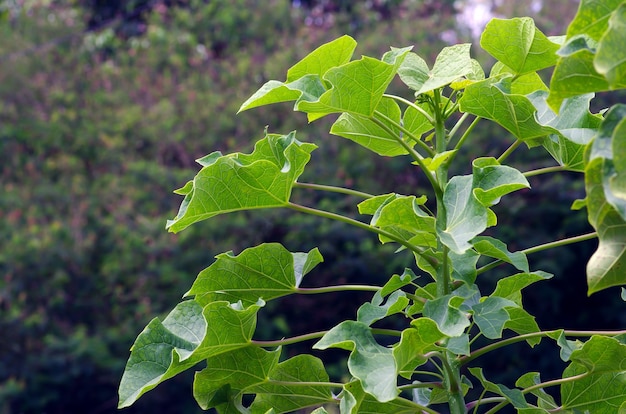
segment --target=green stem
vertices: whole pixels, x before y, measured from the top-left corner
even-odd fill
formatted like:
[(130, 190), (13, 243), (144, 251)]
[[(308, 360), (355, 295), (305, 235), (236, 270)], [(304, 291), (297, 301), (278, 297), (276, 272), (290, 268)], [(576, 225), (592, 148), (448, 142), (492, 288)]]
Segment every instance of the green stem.
[[(422, 156), (418, 153), (410, 146), (399, 137), (395, 138), (409, 153), (418, 165), (422, 170), (426, 176), (436, 194), (442, 194), (442, 190), (437, 181), (433, 175), (425, 164)], [(385, 129), (390, 135), (395, 137), (395, 134), (391, 128), (378, 118), (372, 117), (370, 119), (383, 129)]]
[(538, 389), (541, 389), (550, 387), (564, 384), (570, 382), (576, 381), (584, 378), (590, 375), (592, 373), (589, 371), (584, 373), (577, 375), (565, 378), (558, 379), (544, 382), (531, 386), (522, 390), (522, 394), (526, 394)]
[(325, 185), (310, 183), (305, 183), (295, 182), (294, 185), (295, 188), (309, 189), (323, 191), (346, 194), (366, 199), (373, 198), (374, 196), (370, 194), (363, 192), (351, 189), (340, 187)]
[[(291, 386), (309, 386), (313, 387), (318, 386), (326, 386), (332, 388), (343, 388), (344, 384), (343, 383), (325, 382), (308, 382), (302, 381), (304, 382), (294, 381), (287, 381), (269, 380), (263, 384), (265, 384)], [(331, 398), (329, 401), (330, 402), (334, 401)]]
[[(560, 330), (553, 330), (551, 331), (543, 331), (520, 335), (493, 343), (477, 350), (473, 352), (468, 356), (463, 356), (456, 359), (460, 365), (465, 365), (477, 358), (487, 353), (506, 346), (533, 338), (543, 338), (560, 332)], [(571, 337), (589, 337), (594, 335), (615, 336), (626, 334), (626, 330), (616, 331), (580, 331), (564, 330), (563, 335)]]
[[(527, 255), (541, 251), (546, 250), (553, 248), (567, 245), (575, 243), (593, 239), (597, 237), (597, 233), (595, 232), (590, 233), (550, 242), (529, 248), (522, 250), (521, 252)], [(483, 266), (477, 270), (477, 276), (496, 267), (504, 262), (501, 260), (496, 260)]]
[(484, 404), (495, 403), (497, 402), (500, 403), (507, 400), (503, 397), (490, 397), (486, 398), (482, 398), (478, 400), (470, 402), (465, 406), (469, 409), (476, 407), (477, 407)]
[(480, 117), (476, 117), (464, 132), (463, 134), (455, 146), (454, 150), (459, 150), (462, 146), (466, 140), (471, 134), (472, 131), (478, 123), (482, 118)]
[(525, 173), (522, 174), (526, 177), (536, 176), (538, 175), (556, 172), (569, 171), (570, 171), (570, 169), (564, 166), (560, 166), (555, 166), (542, 168), (525, 172)]
[(324, 336), (328, 331), (319, 331), (321, 332), (316, 332), (283, 339), (279, 340), (251, 340), (250, 343), (261, 347), (276, 347), (286, 345), (288, 345), (320, 338)]
[(373, 335), (384, 335), (388, 336), (401, 337), (401, 331), (394, 330), (390, 329), (372, 328), (370, 328)]
[(510, 154), (520, 145), (521, 145), (522, 141), (518, 139), (497, 159), (497, 160), (501, 165)]
[(385, 94), (382, 96), (387, 97), (396, 100), (405, 104), (411, 107), (417, 111), (424, 116), (427, 120), (427, 121), (433, 125), (435, 124), (435, 122), (432, 116), (426, 111), (414, 103), (401, 97), (394, 95), (389, 94)]
[(393, 234), (381, 229), (351, 218), (337, 214), (304, 206), (290, 202), (285, 206), (291, 209), (308, 214), (342, 222), (354, 226), (386, 237), (404, 246), (408, 249), (426, 260), (433, 266), (437, 266), (437, 262), (432, 257), (425, 255), (421, 249), (414, 245)]
[(448, 139), (449, 141), (453, 138), (460, 128), (462, 124), (470, 115), (469, 113), (464, 113), (455, 124), (448, 134)]
[(343, 291), (364, 291), (375, 292), (380, 291), (381, 287), (365, 285), (341, 285), (337, 286), (328, 286), (316, 288), (296, 288), (295, 293), (302, 294), (316, 294), (336, 292)]
[(419, 383), (414, 383), (401, 386), (398, 387), (398, 389), (403, 390), (407, 390), (419, 388), (441, 388), (443, 387), (441, 382), (421, 382)]
[[(424, 142), (420, 138), (414, 134), (409, 130), (402, 125), (396, 122), (379, 111), (375, 111), (375, 115), (381, 118), (385, 121), (397, 128), (407, 135), (410, 139), (420, 146), (431, 158), (434, 154), (433, 150)], [(390, 128), (385, 130), (391, 134), (395, 137), (396, 135)], [(405, 148), (411, 148), (410, 146), (406, 145)], [(371, 119), (375, 119), (373, 116)], [(376, 123), (380, 126), (380, 124)]]

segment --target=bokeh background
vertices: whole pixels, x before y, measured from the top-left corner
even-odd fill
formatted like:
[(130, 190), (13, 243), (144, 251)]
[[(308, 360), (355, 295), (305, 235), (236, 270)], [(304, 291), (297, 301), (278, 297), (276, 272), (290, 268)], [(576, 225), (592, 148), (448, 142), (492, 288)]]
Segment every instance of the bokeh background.
[[(562, 34), (578, 8), (575, 0), (377, 0), (359, 1), (337, 0), (3, 0), (0, 9), (0, 414), (116, 413), (118, 383), (135, 337), (153, 317), (165, 315), (181, 298), (201, 270), (211, 264), (216, 254), (271, 241), (283, 242), (291, 251), (306, 251), (318, 245), (326, 260), (309, 276), (311, 284), (365, 283), (378, 284), (411, 264), (411, 258), (379, 245), (374, 237), (343, 225), (281, 211), (238, 213), (206, 221), (174, 236), (164, 230), (166, 219), (174, 216), (181, 199), (172, 193), (194, 175), (199, 167), (194, 160), (215, 150), (249, 152), (266, 127), (282, 134), (297, 128), (300, 139), (320, 145), (301, 180), (349, 187), (373, 193), (392, 192), (422, 194), (424, 182), (405, 159), (382, 159), (341, 138), (328, 135), (329, 120), (307, 125), (305, 115), (291, 112), (290, 103), (235, 114), (241, 103), (268, 79), (283, 80), (287, 69), (314, 48), (347, 32), (360, 43), (356, 53), (381, 56), (389, 47), (415, 45), (414, 50), (432, 64), (439, 50), (450, 43), (474, 42), (473, 54), (488, 68), (489, 57), (479, 50), (477, 35), (488, 18), (532, 15), (546, 35)], [(611, 329), (626, 325), (618, 292), (608, 291), (586, 298), (584, 268), (595, 241), (531, 256), (531, 268), (554, 272), (555, 278), (528, 292), (525, 303), (543, 328)], [(533, 189), (498, 205), (499, 235), (514, 250), (590, 231), (584, 211), (570, 212), (571, 201), (585, 196), (579, 174), (561, 174), (532, 180)], [(261, 311), (258, 338), (276, 338), (329, 328), (343, 319), (353, 318), (357, 304), (368, 297), (350, 294), (284, 299)], [(492, 381), (513, 381), (520, 368), (547, 372), (545, 380), (558, 376), (563, 367), (552, 344), (544, 343), (531, 351), (524, 345), (484, 362)], [(199, 413), (191, 395), (191, 373), (169, 381), (143, 397), (126, 413)], [(503, 129), (483, 124), (456, 165), (458, 174), (469, 170), (471, 159), (478, 155), (499, 155), (512, 141)], [(355, 215), (355, 199), (300, 191), (294, 195), (303, 203)], [(517, 150), (512, 160), (522, 171), (553, 164), (545, 153)], [(340, 353), (328, 356), (330, 376), (344, 375), (333, 362), (345, 357)], [(499, 275), (497, 271), (483, 278), (486, 294)], [(593, 103), (599, 109), (611, 102), (601, 97)]]

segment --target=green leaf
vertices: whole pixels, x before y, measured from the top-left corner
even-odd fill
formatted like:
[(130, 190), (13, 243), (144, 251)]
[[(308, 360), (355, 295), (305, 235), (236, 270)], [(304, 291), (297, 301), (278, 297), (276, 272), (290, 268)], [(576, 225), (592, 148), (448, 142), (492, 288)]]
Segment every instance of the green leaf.
[(289, 69), (287, 73), (287, 79), (285, 83), (274, 80), (267, 82), (240, 107), (239, 112), (256, 107), (286, 101), (296, 101), (296, 106), (301, 100), (310, 101), (316, 101), (326, 90), (321, 80), (322, 76), (331, 68), (342, 65), (349, 62), (356, 47), (356, 41), (348, 36), (343, 36), (319, 47)]
[(531, 272), (533, 273), (526, 272), (517, 274), (498, 280), (495, 290), (490, 296), (497, 297), (501, 297), (513, 301), (518, 306), (522, 307), (522, 301), (521, 290), (530, 285), (536, 282), (550, 279), (554, 275), (541, 271)]
[(491, 382), (484, 377), (482, 368), (468, 368), (471, 373), (478, 379), (486, 390), (497, 394), (503, 397), (512, 404), (515, 408), (520, 409), (527, 408), (529, 407), (521, 391), (517, 389), (510, 389), (504, 385)]
[[(381, 127), (368, 117), (347, 113), (343, 113), (331, 127), (330, 133), (336, 135), (349, 139), (370, 150), (382, 156), (388, 156), (390, 157), (408, 154), (407, 150), (398, 141), (402, 139), (400, 130), (392, 125), (389, 125), (393, 133), (391, 133)], [(376, 110), (400, 125), (400, 120), (401, 112), (399, 107), (392, 99), (383, 97)]]
[(500, 19), (492, 19), (486, 26), (480, 40), (481, 47), (497, 59), (513, 70), (516, 75), (522, 75), (530, 72), (534, 72), (554, 65), (557, 59), (556, 52), (560, 46), (551, 41), (540, 31), (536, 27), (532, 19), (527, 17), (504, 20)]
[(433, 320), (426, 318), (419, 318), (411, 321), (411, 328), (405, 329), (402, 333), (400, 342), (393, 348), (393, 356), (396, 361), (398, 372), (405, 378), (410, 379), (415, 368), (425, 362), (423, 355), (427, 352), (440, 348), (435, 344), (446, 337), (438, 328), (437, 324)]
[[(404, 196), (393, 194), (391, 195), (378, 196), (360, 203), (358, 207), (361, 214), (371, 214), (373, 217), (370, 224), (393, 234), (418, 246), (436, 247), (435, 224), (435, 218), (426, 213), (420, 206), (426, 202), (426, 197)], [(392, 240), (384, 236), (380, 236), (381, 243), (385, 243)]]
[(573, 351), (570, 356), (570, 360), (584, 367), (590, 372), (596, 373), (619, 372), (626, 372), (626, 344), (621, 343), (614, 338), (597, 335), (594, 335), (580, 348)]
[[(626, 372), (614, 372), (610, 373), (605, 373), (591, 374), (575, 381), (564, 383), (561, 387), (561, 399), (563, 409), (596, 414), (615, 414), (626, 401)], [(566, 378), (586, 373), (588, 368), (573, 362), (567, 367), (563, 373), (563, 378)]]
[[(545, 409), (554, 409), (559, 408), (555, 401), (553, 397), (547, 393), (542, 389), (537, 389), (530, 392), (537, 397), (537, 403), (538, 407)], [(528, 388), (536, 385), (541, 383), (540, 374), (536, 372), (530, 372), (521, 376), (516, 382), (515, 386), (522, 388)]]
[(376, 292), (371, 302), (366, 302), (357, 310), (357, 321), (365, 324), (369, 326), (375, 322), (380, 320), (390, 315), (402, 312), (407, 307), (409, 300), (404, 292), (397, 290), (391, 294), (383, 305), (383, 298), (379, 292)]
[(608, 28), (608, 21), (613, 11), (616, 10), (623, 0), (581, 0), (579, 6), (577, 13), (572, 21), (569, 25), (567, 31), (567, 39), (583, 33), (596, 41), (599, 41)]
[(597, 230), (599, 241), (598, 248), (589, 261), (587, 266), (588, 294), (610, 287), (626, 284), (626, 275), (623, 270), (626, 265), (626, 194), (623, 183), (626, 176), (624, 156), (619, 152), (614, 152), (614, 148), (620, 150), (623, 145), (626, 128), (626, 105), (617, 105), (608, 112), (596, 138), (592, 144), (588, 163), (585, 172), (585, 185), (587, 193), (587, 206), (589, 222)]
[(480, 236), (472, 239), (472, 245), (478, 254), (498, 259), (511, 264), (523, 272), (529, 272), (528, 261), (525, 254), (522, 252), (516, 252), (512, 253), (507, 250), (506, 244), (494, 238), (485, 236)]
[(555, 340), (557, 344), (560, 348), (560, 358), (565, 362), (569, 361), (572, 353), (576, 350), (583, 346), (580, 341), (571, 341), (567, 339), (563, 330), (559, 330), (548, 334), (548, 336)]
[(402, 398), (397, 398), (391, 401), (384, 402), (380, 402), (364, 391), (361, 381), (353, 381), (344, 385), (344, 389), (340, 403), (340, 413), (345, 414), (413, 414), (419, 411), (424, 407)]
[(470, 355), (471, 351), (470, 352), (469, 334), (462, 334), (461, 336), (449, 338), (444, 347), (449, 351), (457, 355)]
[[(522, 308), (520, 307), (513, 308), (513, 306), (505, 309), (509, 315), (509, 320), (505, 323), (504, 328), (509, 329), (520, 335), (539, 332), (540, 328), (536, 322), (535, 318)], [(542, 339), (539, 337), (526, 339), (526, 342), (532, 347), (540, 343)]]
[(466, 112), (495, 121), (513, 134), (517, 139), (528, 140), (539, 138), (554, 132), (553, 128), (547, 128), (536, 122), (535, 115), (536, 109), (532, 103), (526, 96), (512, 93), (512, 75), (503, 75), (498, 77), (487, 79), (468, 86), (459, 102), (461, 111)]
[(119, 389), (119, 408), (128, 407), (146, 392), (154, 388), (160, 383), (193, 366), (204, 359), (248, 346), (256, 325), (256, 314), (261, 305), (253, 305), (244, 309), (226, 302), (214, 302), (203, 308), (193, 299), (178, 304), (162, 322), (157, 318), (153, 319), (137, 338), (131, 349), (131, 354), (122, 377)]
[(297, 105), (297, 110), (306, 112), (310, 122), (332, 113), (340, 113), (344, 112), (369, 117), (373, 115), (380, 102), (387, 87), (394, 78), (399, 67), (410, 48), (394, 49), (393, 58), (388, 62), (364, 56), (360, 60), (347, 63), (330, 69), (324, 74), (323, 78), (331, 87), (315, 102), (300, 101)]
[(185, 185), (185, 197), (175, 218), (166, 224), (170, 232), (178, 232), (196, 222), (221, 214), (242, 210), (285, 206), (289, 200), (293, 184), (302, 173), (310, 157), (310, 153), (317, 147), (313, 144), (301, 143), (295, 137), (295, 132), (285, 135), (267, 134), (262, 140), (258, 141), (252, 154), (237, 153), (224, 156), (216, 154), (193, 179), (192, 186)]
[[(419, 137), (423, 134), (433, 129), (433, 126), (426, 116), (412, 106), (408, 106), (404, 112), (402, 120), (403, 126), (415, 136)], [(431, 113), (431, 109), (428, 103), (416, 103), (415, 105), (420, 108), (425, 112), (429, 114)]]
[(609, 20), (609, 27), (600, 40), (594, 62), (595, 69), (607, 79), (610, 88), (617, 88), (626, 86), (626, 49), (623, 47), (626, 42), (626, 4), (621, 4), (612, 14)]
[(550, 93), (547, 101), (551, 108), (557, 113), (564, 99), (566, 98), (593, 92), (606, 91), (610, 89), (607, 81), (604, 76), (598, 73), (594, 66), (594, 62), (596, 47), (594, 41), (582, 35), (571, 38), (562, 47), (559, 51), (560, 58), (554, 70), (550, 84)]
[(452, 264), (452, 272), (451, 277), (455, 280), (460, 280), (471, 286), (474, 283), (477, 276), (476, 267), (478, 261), (481, 256), (474, 251), (475, 250), (469, 249), (462, 254), (458, 254), (453, 251), (449, 253), (449, 257)]
[(537, 92), (527, 96), (537, 109), (537, 119), (540, 124), (554, 128), (556, 133), (543, 138), (542, 144), (555, 159), (560, 164), (576, 171), (584, 171), (584, 153), (586, 146), (594, 136), (601, 122), (602, 118), (589, 112), (589, 105), (595, 94), (587, 94), (564, 99), (559, 110), (558, 116), (547, 104), (547, 94), (543, 92)]
[(402, 275), (394, 274), (384, 285), (379, 292), (382, 297), (384, 297), (397, 290), (409, 284), (417, 278), (417, 277), (411, 269), (406, 268)]
[(333, 398), (328, 382), (329, 378), (320, 359), (310, 355), (299, 355), (280, 363), (269, 373), (269, 377), (263, 382), (255, 384), (244, 390), (249, 393), (257, 393), (256, 397), (250, 408), (250, 414), (264, 413), (269, 409), (273, 409), (277, 414), (291, 412), (310, 407), (332, 402)]
[(196, 301), (203, 305), (216, 301), (222, 300), (234, 303), (240, 301), (246, 306), (255, 303), (260, 299), (267, 301), (296, 292), (304, 276), (315, 266), (324, 260), (318, 250), (314, 249), (307, 253), (290, 253), (282, 245), (275, 243), (270, 243), (247, 249), (235, 257), (231, 252), (219, 254), (215, 262), (200, 273), (190, 289), (185, 296), (194, 295)]
[(367, 325), (357, 321), (344, 321), (327, 332), (312, 348), (316, 349), (339, 348), (351, 351), (348, 361), (348, 367), (351, 374), (362, 382), (363, 389), (368, 393), (374, 396), (378, 401), (385, 402), (395, 399), (399, 392), (396, 385), (397, 373), (396, 363), (391, 349), (382, 346), (377, 343)]
[(463, 298), (451, 295), (446, 295), (433, 300), (429, 300), (424, 306), (423, 315), (435, 321), (440, 331), (450, 337), (454, 337), (462, 335), (470, 323), (469, 319), (465, 312), (458, 309), (463, 302)]
[(467, 43), (443, 48), (439, 55), (438, 55), (431, 71), (425, 61), (417, 55), (413, 53), (409, 54), (398, 71), (399, 76), (408, 87), (416, 91), (416, 95), (422, 94), (445, 86), (465, 76), (475, 72), (475, 68), (470, 57), (470, 50), (471, 44)]
[(518, 306), (514, 302), (500, 297), (488, 297), (472, 307), (474, 321), (478, 326), (483, 335), (488, 338), (491, 339), (501, 338), (503, 329), (506, 323), (509, 319), (509, 315), (505, 308)]
[(493, 214), (487, 208), (498, 203), (501, 197), (516, 190), (529, 187), (528, 181), (520, 172), (511, 167), (501, 165), (493, 158), (479, 158), (473, 161), (473, 175), (457, 176), (450, 179), (444, 191), (443, 200), (446, 211), (446, 229), (436, 229), (442, 242), (454, 252), (461, 254), (472, 246), (469, 241), (486, 229)]
[[(200, 407), (205, 410), (225, 404), (241, 405), (241, 391), (252, 385), (265, 382), (269, 376), (270, 372), (277, 366), (281, 351), (280, 347), (274, 351), (266, 351), (256, 346), (252, 345), (239, 349), (206, 359), (207, 367), (195, 374), (193, 389), (194, 396)], [(226, 385), (231, 392), (227, 393), (220, 392)], [(229, 397), (224, 399), (224, 393)]]

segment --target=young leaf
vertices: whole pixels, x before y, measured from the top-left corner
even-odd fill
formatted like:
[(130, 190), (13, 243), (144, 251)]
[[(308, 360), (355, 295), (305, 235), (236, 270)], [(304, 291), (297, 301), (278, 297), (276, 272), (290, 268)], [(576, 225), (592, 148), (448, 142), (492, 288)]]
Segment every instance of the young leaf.
[(185, 185), (184, 199), (176, 217), (166, 223), (170, 232), (179, 232), (194, 223), (217, 215), (245, 209), (254, 209), (285, 206), (289, 200), (293, 184), (302, 173), (310, 157), (310, 153), (317, 147), (313, 144), (303, 143), (295, 139), (295, 131), (287, 135), (268, 134), (257, 143), (252, 154), (237, 153), (223, 156), (217, 152), (195, 177), (191, 186)]
[(324, 74), (323, 78), (331, 87), (315, 102), (300, 101), (297, 105), (297, 110), (306, 112), (310, 122), (332, 113), (341, 113), (345, 112), (355, 115), (372, 116), (389, 84), (394, 78), (399, 67), (410, 48), (393, 49), (393, 54), (384, 61), (365, 56), (358, 60), (330, 69)]
[[(558, 406), (555, 401), (553, 397), (540, 388), (530, 392), (537, 397), (537, 405), (541, 408), (550, 410), (558, 408)], [(517, 380), (515, 385), (520, 388), (528, 388), (536, 385), (541, 383), (540, 374), (536, 372), (530, 372), (523, 375)]]
[(459, 44), (443, 48), (437, 57), (432, 70), (429, 70), (426, 62), (417, 55), (413, 53), (409, 54), (398, 71), (398, 73), (403, 82), (412, 89), (416, 91), (415, 94), (418, 95), (429, 92), (447, 85), (471, 73), (475, 68), (470, 57), (470, 50), (471, 44), (468, 43), (464, 44)]
[(348, 367), (351, 374), (361, 381), (364, 391), (374, 396), (378, 401), (385, 402), (393, 400), (399, 393), (396, 383), (397, 373), (396, 363), (391, 349), (382, 346), (377, 343), (367, 325), (357, 321), (344, 321), (327, 332), (312, 348), (316, 349), (339, 348), (351, 351), (348, 361)]
[(474, 321), (478, 326), (483, 335), (490, 339), (502, 338), (502, 332), (506, 323), (509, 319), (509, 315), (505, 308), (514, 307), (518, 307), (515, 303), (501, 297), (488, 297), (472, 307)]
[(324, 260), (318, 250), (314, 249), (307, 253), (292, 253), (286, 250), (282, 245), (275, 243), (270, 243), (247, 249), (235, 257), (231, 252), (219, 254), (215, 262), (200, 273), (190, 289), (185, 296), (195, 296), (195, 300), (203, 305), (216, 301), (223, 300), (233, 303), (241, 301), (244, 306), (254, 304), (260, 299), (267, 301), (283, 296), (294, 293), (299, 286), (304, 275)]
[(349, 62), (356, 47), (356, 41), (348, 36), (343, 36), (319, 47), (289, 69), (287, 73), (287, 81), (283, 83), (275, 80), (269, 81), (240, 106), (239, 112), (256, 107), (286, 101), (296, 101), (296, 106), (299, 101), (303, 100), (316, 101), (326, 90), (321, 80), (322, 76), (331, 68), (342, 65)]
[(512, 253), (507, 250), (507, 246), (502, 241), (486, 236), (478, 236), (472, 240), (472, 245), (478, 254), (498, 259), (511, 264), (519, 270), (526, 272), (529, 272), (528, 261), (525, 254), (521, 252), (514, 252)]
[(528, 408), (529, 407), (521, 391), (517, 389), (510, 389), (504, 385), (491, 382), (484, 377), (482, 368), (469, 368), (469, 370), (481, 383), (485, 389), (503, 397), (512, 404), (515, 408), (520, 409)]
[(501, 297), (512, 301), (517, 305), (521, 307), (522, 305), (522, 301), (521, 290), (530, 285), (536, 282), (549, 279), (553, 277), (553, 275), (542, 271), (538, 271), (530, 273), (528, 272), (520, 273), (498, 280), (495, 290), (490, 296), (495, 297)]
[[(563, 409), (578, 412), (585, 412), (597, 414), (611, 414), (618, 413), (626, 401), (626, 372), (613, 372), (605, 373), (591, 374), (575, 381), (567, 382), (561, 386), (561, 400)], [(563, 371), (563, 379), (586, 373), (587, 369), (583, 366), (576, 363), (572, 363)]]
[(181, 302), (162, 322), (157, 318), (153, 319), (137, 338), (131, 349), (131, 355), (127, 363), (119, 388), (119, 408), (128, 407), (142, 395), (162, 382), (210, 357), (248, 346), (256, 325), (256, 315), (261, 305), (253, 305), (243, 309), (226, 302), (214, 302), (204, 307), (192, 300)]
[(258, 394), (250, 407), (250, 414), (257, 414), (266, 413), (268, 409), (273, 409), (277, 414), (297, 411), (305, 408), (333, 402), (333, 398), (328, 384), (329, 378), (320, 359), (310, 355), (299, 355), (280, 363), (271, 371), (265, 381), (255, 384), (247, 388), (245, 392)]
[(498, 203), (501, 197), (516, 190), (529, 187), (528, 181), (519, 171), (511, 167), (500, 165), (494, 158), (479, 158), (473, 161), (473, 175), (457, 176), (450, 179), (444, 191), (443, 200), (446, 211), (446, 229), (436, 229), (442, 242), (454, 252), (461, 254), (472, 246), (469, 241), (486, 229), (494, 217), (488, 208)]
[[(522, 308), (520, 307), (509, 307), (505, 309), (509, 316), (509, 320), (507, 320), (504, 326), (505, 329), (509, 329), (518, 334), (522, 335), (541, 331), (534, 317)], [(526, 339), (526, 342), (532, 347), (533, 347), (541, 342), (541, 338), (539, 337)]]
[(613, 338), (598, 335), (594, 335), (580, 348), (573, 351), (570, 356), (570, 360), (584, 367), (590, 372), (596, 373), (619, 372), (626, 372), (626, 345)]
[(446, 337), (438, 328), (436, 323), (432, 320), (428, 318), (419, 318), (411, 321), (411, 328), (405, 329), (402, 333), (400, 342), (393, 348), (393, 357), (395, 358), (399, 373), (406, 378), (411, 378), (413, 369), (425, 362), (422, 354), (440, 348), (435, 344)]
[(463, 303), (464, 299), (460, 297), (451, 295), (446, 295), (433, 300), (429, 300), (424, 306), (423, 313), (424, 316), (433, 320), (437, 325), (439, 330), (446, 335), (450, 337), (454, 337), (462, 335), (470, 323), (469, 319), (465, 312), (459, 310), (460, 305)]
[[(280, 347), (274, 351), (266, 351), (256, 346), (252, 345), (239, 349), (206, 359), (207, 367), (195, 374), (193, 389), (194, 396), (200, 407), (205, 410), (225, 404), (241, 405), (242, 390), (250, 386), (267, 381), (270, 373), (277, 365), (281, 352)], [(225, 387), (232, 391), (228, 393), (219, 392)]]
[(397, 290), (389, 296), (383, 305), (383, 298), (379, 292), (376, 292), (371, 302), (364, 303), (357, 311), (357, 321), (369, 326), (375, 322), (384, 318), (390, 315), (402, 312), (406, 307), (408, 305), (409, 301), (404, 292)]
[(515, 18), (506, 20), (500, 19), (492, 19), (486, 26), (480, 41), (481, 47), (497, 59), (513, 70), (516, 75), (522, 75), (555, 65), (557, 59), (556, 52), (560, 46), (551, 41), (540, 31), (536, 27), (532, 18)]

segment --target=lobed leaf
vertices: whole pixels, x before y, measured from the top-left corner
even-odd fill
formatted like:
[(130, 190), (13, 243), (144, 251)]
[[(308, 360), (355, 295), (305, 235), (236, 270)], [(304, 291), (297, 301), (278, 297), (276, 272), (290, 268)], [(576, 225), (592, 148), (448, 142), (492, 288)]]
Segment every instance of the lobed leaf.
[(215, 262), (199, 274), (186, 296), (195, 296), (195, 300), (203, 305), (222, 300), (234, 303), (240, 301), (246, 306), (257, 303), (259, 299), (267, 301), (293, 293), (297, 290), (304, 276), (324, 259), (316, 248), (307, 253), (291, 253), (278, 243), (270, 243), (247, 249), (235, 257), (231, 252), (219, 254)]
[(424, 407), (403, 398), (397, 398), (391, 401), (381, 402), (376, 399), (364, 391), (361, 381), (353, 381), (345, 385), (340, 403), (340, 413), (345, 414), (413, 414), (420, 411), (419, 410)]
[(391, 349), (379, 345), (373, 337), (369, 327), (363, 323), (355, 321), (344, 321), (327, 332), (312, 348), (316, 349), (339, 348), (351, 351), (348, 361), (348, 367), (351, 374), (361, 382), (364, 390), (381, 402), (393, 401), (399, 393), (396, 383), (397, 379), (397, 369), (395, 360)]
[(522, 252), (509, 252), (505, 243), (495, 238), (484, 236), (479, 236), (471, 240), (472, 244), (477, 253), (481, 255), (491, 257), (511, 264), (519, 270), (526, 272), (529, 272), (528, 261), (525, 254)]
[(424, 316), (433, 320), (437, 325), (439, 330), (446, 335), (450, 337), (454, 337), (462, 335), (470, 323), (469, 319), (465, 312), (458, 309), (464, 300), (460, 297), (452, 295), (447, 295), (429, 301), (424, 305), (423, 312)]
[(612, 13), (624, 0), (580, 0), (579, 7), (577, 13), (572, 21), (569, 25), (567, 31), (567, 38), (571, 38), (577, 35), (585, 34), (595, 41), (599, 41), (608, 28), (608, 21)]
[(473, 315), (473, 319), (484, 336), (490, 339), (502, 338), (502, 332), (506, 323), (511, 317), (505, 308), (518, 307), (515, 303), (505, 298), (492, 296), (486, 298), (476, 305), (472, 306)]
[(256, 414), (265, 413), (272, 408), (277, 414), (291, 412), (318, 405), (333, 402), (333, 397), (328, 383), (329, 379), (321, 360), (311, 355), (298, 355), (280, 363), (271, 371), (265, 381), (254, 384), (244, 391), (257, 394), (250, 408), (250, 414)]
[(332, 113), (347, 113), (369, 117), (373, 115), (381, 100), (386, 89), (395, 76), (399, 67), (410, 48), (393, 49), (391, 55), (386, 55), (386, 61), (364, 56), (359, 60), (350, 62), (330, 69), (324, 74), (323, 79), (330, 87), (318, 100), (309, 102), (302, 100), (297, 104), (296, 109), (307, 113), (310, 122)]
[(393, 314), (400, 313), (406, 308), (409, 303), (409, 300), (404, 292), (396, 289), (387, 299), (383, 305), (383, 298), (380, 291), (376, 292), (371, 302), (367, 302), (360, 306), (357, 312), (357, 321), (365, 324), (369, 326), (373, 324), (373, 323)]
[(570, 360), (586, 368), (588, 372), (601, 373), (626, 372), (626, 344), (621, 343), (615, 338), (597, 335), (594, 335), (580, 348), (573, 350), (570, 356)]
[(554, 43), (538, 30), (531, 18), (500, 19), (491, 19), (487, 24), (481, 36), (480, 45), (492, 56), (512, 69), (516, 75), (521, 75), (553, 66), (557, 59), (556, 52), (559, 48), (558, 44)]
[(511, 167), (501, 165), (493, 158), (479, 158), (473, 161), (473, 175), (456, 176), (449, 180), (443, 195), (443, 201), (446, 212), (446, 228), (436, 230), (442, 242), (457, 254), (461, 254), (471, 247), (470, 241), (489, 226), (494, 224), (495, 217), (488, 207), (498, 203), (501, 197), (516, 190), (529, 187), (528, 181), (519, 171)]
[(201, 160), (204, 166), (191, 182), (178, 192), (185, 197), (175, 218), (166, 224), (170, 232), (179, 232), (194, 223), (221, 214), (242, 210), (285, 206), (289, 201), (293, 185), (304, 169), (310, 158), (310, 153), (317, 147), (313, 144), (303, 143), (295, 139), (295, 131), (287, 135), (268, 134), (256, 144), (254, 151), (250, 154), (237, 153), (224, 156), (217, 152)]
[(500, 384), (496, 384), (487, 380), (484, 376), (482, 368), (467, 368), (481, 383), (486, 390), (497, 394), (503, 397), (517, 409), (529, 408), (529, 406), (520, 390), (516, 389), (510, 389), (504, 385)]
[(393, 357), (395, 358), (398, 371), (399, 374), (408, 379), (412, 377), (412, 371), (418, 366), (425, 362), (424, 353), (439, 349), (436, 343), (446, 337), (439, 329), (435, 321), (428, 318), (419, 318), (411, 321), (411, 328), (406, 329), (402, 332), (400, 342), (393, 347)]
[(178, 304), (162, 322), (157, 318), (153, 319), (137, 338), (131, 349), (131, 354), (123, 374), (119, 388), (119, 408), (128, 407), (142, 395), (162, 382), (208, 358), (248, 346), (256, 325), (256, 314), (262, 304), (253, 305), (244, 309), (226, 302), (214, 302), (203, 308), (197, 301), (189, 300)]
[[(540, 388), (530, 392), (537, 397), (537, 404), (539, 408), (550, 410), (553, 410), (559, 407), (558, 406), (553, 397)], [(528, 388), (537, 385), (541, 383), (540, 374), (536, 372), (530, 372), (521, 376), (516, 382), (515, 386), (522, 388)]]

